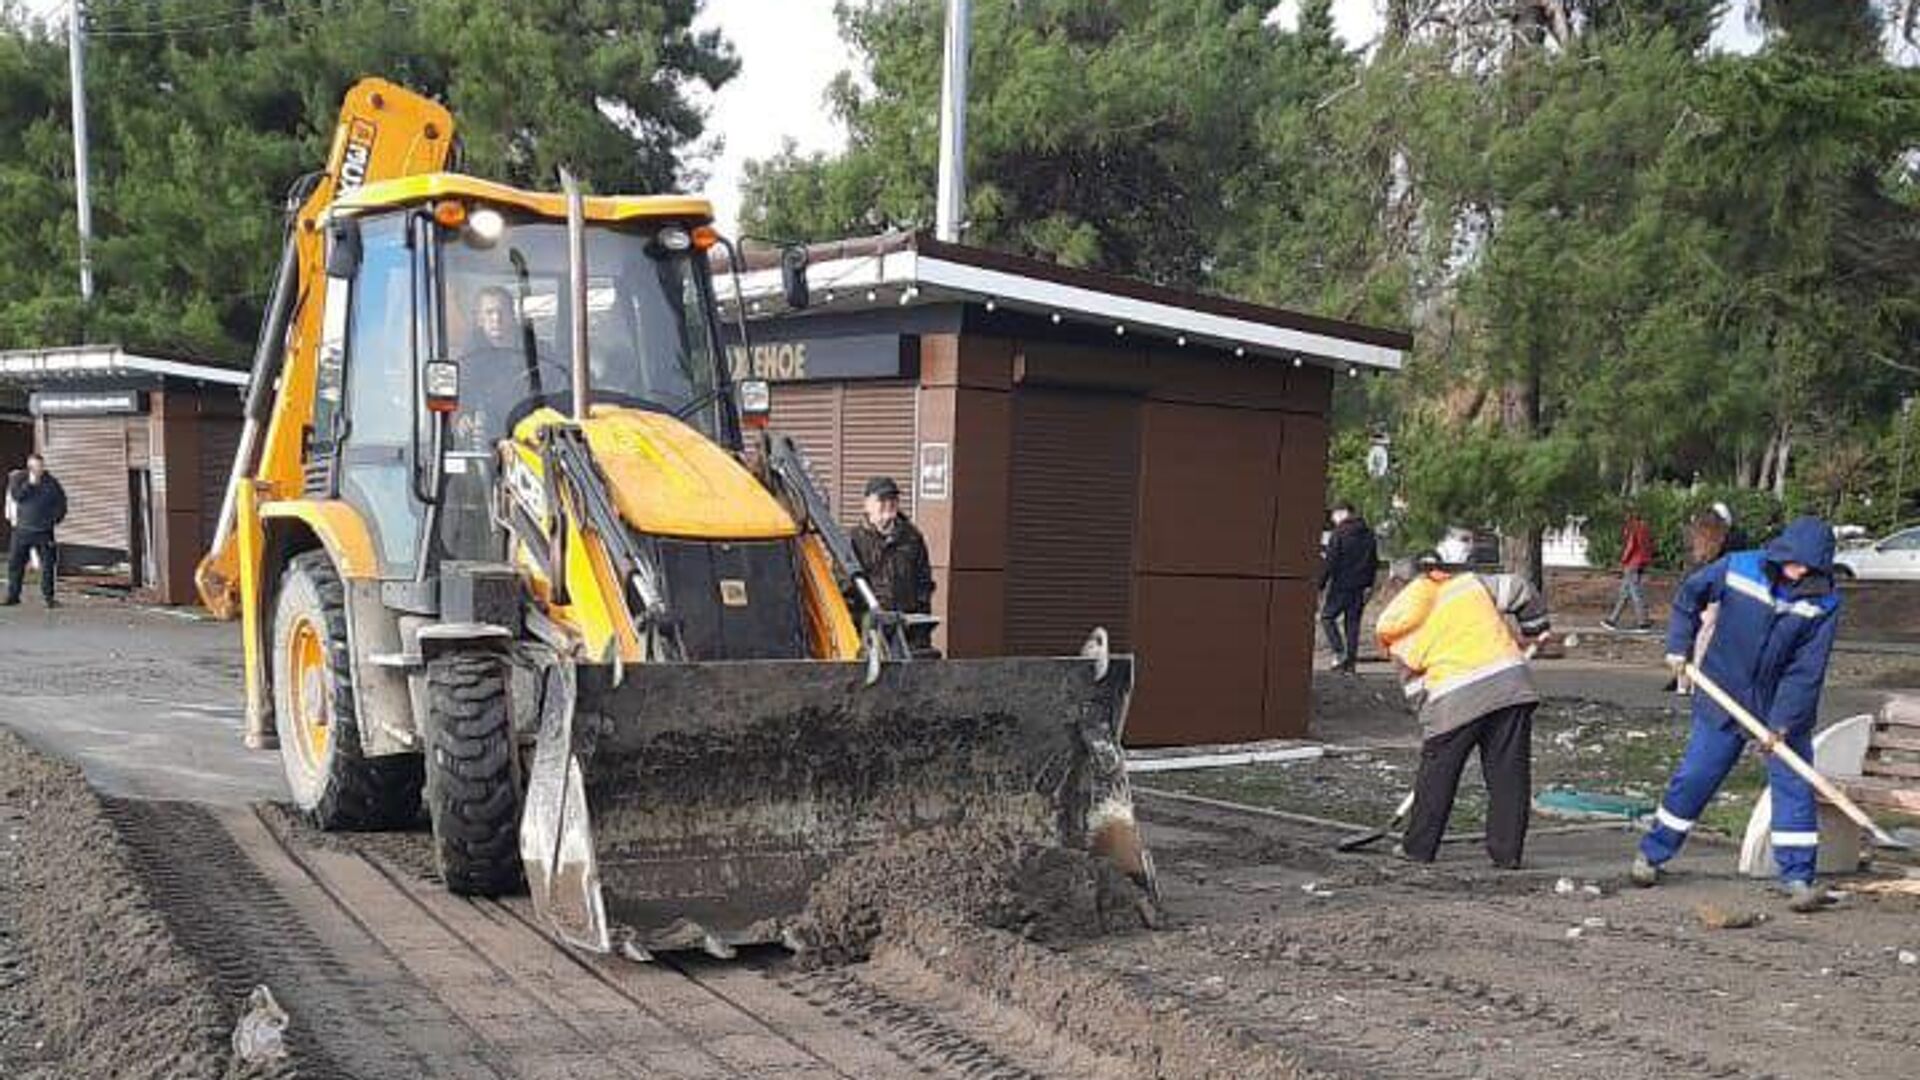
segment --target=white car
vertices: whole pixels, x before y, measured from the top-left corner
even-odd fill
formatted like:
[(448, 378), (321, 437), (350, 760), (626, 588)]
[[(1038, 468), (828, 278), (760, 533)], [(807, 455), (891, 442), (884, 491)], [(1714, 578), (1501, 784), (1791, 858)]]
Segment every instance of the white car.
[(1835, 556), (1836, 575), (1842, 579), (1920, 581), (1920, 526), (1914, 526), (1896, 532), (1876, 542), (1842, 549)]

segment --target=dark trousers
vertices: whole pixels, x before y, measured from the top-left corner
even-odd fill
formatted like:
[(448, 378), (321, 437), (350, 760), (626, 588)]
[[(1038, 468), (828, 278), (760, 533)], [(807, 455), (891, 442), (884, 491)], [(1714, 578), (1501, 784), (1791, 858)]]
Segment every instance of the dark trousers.
[[(1325, 597), (1321, 617), (1321, 623), (1329, 648), (1343, 665), (1351, 667), (1357, 658), (1361, 629), (1362, 614), (1367, 598), (1366, 591), (1338, 592), (1330, 590)], [(1344, 631), (1339, 623), (1344, 619)]]
[(1531, 723), (1535, 705), (1529, 704), (1497, 710), (1449, 732), (1425, 739), (1422, 747), (1414, 800), (1403, 844), (1407, 857), (1422, 862), (1434, 860), (1451, 813), (1460, 778), (1469, 755), (1477, 748), (1488, 794), (1486, 849), (1495, 866), (1514, 868), (1520, 865), (1529, 819), (1531, 791)]
[(16, 528), (12, 534), (9, 547), (9, 575), (6, 594), (8, 602), (18, 602), (32, 552), (38, 551), (41, 568), (41, 591), (44, 598), (50, 601), (54, 598), (56, 555), (56, 545), (51, 531)]

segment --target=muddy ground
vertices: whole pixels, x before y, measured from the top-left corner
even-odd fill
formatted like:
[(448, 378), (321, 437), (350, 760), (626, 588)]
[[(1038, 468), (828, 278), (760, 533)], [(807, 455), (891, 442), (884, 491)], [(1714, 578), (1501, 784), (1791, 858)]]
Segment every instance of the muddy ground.
[[(0, 683), (31, 688), (0, 701), (0, 723), (87, 767), (90, 787), (68, 766), (5, 739), (0, 752), (0, 1076), (220, 1076), (233, 1070), (228, 1040), (252, 987), (267, 984), (290, 1016), (282, 1073), (301, 1076), (1260, 1077), (1900, 1077), (1920, 1075), (1920, 1035), (1910, 1005), (1920, 991), (1920, 896), (1899, 892), (1901, 867), (1839, 883), (1850, 895), (1818, 916), (1792, 916), (1762, 886), (1734, 877), (1732, 848), (1703, 841), (1687, 851), (1668, 885), (1646, 892), (1623, 887), (1630, 829), (1536, 830), (1524, 871), (1494, 872), (1472, 842), (1449, 845), (1431, 868), (1332, 850), (1343, 830), (1147, 794), (1139, 810), (1161, 874), (1156, 929), (1143, 928), (1130, 896), (1077, 863), (1037, 864), (1017, 841), (875, 859), (876, 879), (846, 881), (819, 913), (858, 944), (798, 961), (782, 950), (749, 950), (730, 960), (678, 955), (647, 965), (574, 954), (544, 937), (524, 897), (476, 902), (449, 897), (436, 881), (423, 832), (321, 837), (278, 808), (277, 763), (237, 750), (239, 718), (228, 628), (104, 605), (0, 615)], [(1685, 721), (1659, 685), (1647, 642), (1625, 641), (1541, 667), (1549, 694), (1536, 741), (1539, 781), (1655, 794)], [(1417, 734), (1377, 664), (1357, 678), (1318, 677), (1316, 730), (1337, 752), (1314, 763), (1142, 777), (1149, 782), (1346, 821), (1381, 820), (1406, 784)], [(1878, 659), (1838, 674), (1828, 718), (1862, 707), (1906, 660)], [(1018, 873), (983, 876), (945, 861), (958, 849), (1006, 858)], [(1455, 825), (1472, 830), (1471, 798)]]

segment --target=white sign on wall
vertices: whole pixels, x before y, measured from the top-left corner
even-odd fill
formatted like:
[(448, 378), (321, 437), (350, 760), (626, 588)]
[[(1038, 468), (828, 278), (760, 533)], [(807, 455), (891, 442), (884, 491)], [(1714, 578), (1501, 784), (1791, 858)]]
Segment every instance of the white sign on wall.
[(917, 490), (919, 501), (942, 501), (949, 498), (951, 482), (950, 444), (945, 442), (929, 442), (920, 444), (919, 449)]

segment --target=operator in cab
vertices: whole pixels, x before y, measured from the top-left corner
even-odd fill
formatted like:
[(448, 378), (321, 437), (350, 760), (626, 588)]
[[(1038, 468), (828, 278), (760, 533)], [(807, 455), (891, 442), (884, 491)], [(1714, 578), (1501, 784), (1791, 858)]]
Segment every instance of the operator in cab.
[(467, 346), (459, 355), (461, 374), (461, 407), (453, 422), (454, 444), (462, 449), (483, 450), (490, 434), (497, 434), (507, 411), (533, 392), (523, 340), (523, 331), (512, 294), (500, 285), (487, 285), (476, 291), (470, 310), (472, 331)]

